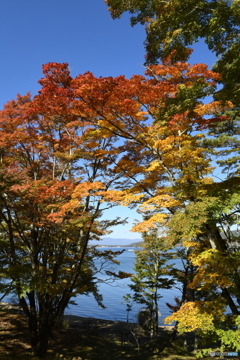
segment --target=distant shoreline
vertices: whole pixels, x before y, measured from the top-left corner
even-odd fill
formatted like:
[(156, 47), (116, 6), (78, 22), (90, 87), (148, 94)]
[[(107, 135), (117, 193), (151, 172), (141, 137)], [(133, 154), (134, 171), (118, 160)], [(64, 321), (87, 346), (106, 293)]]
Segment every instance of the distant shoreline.
[(93, 246), (98, 248), (107, 247), (126, 248), (124, 247), (140, 247), (143, 242), (144, 241), (138, 241), (140, 242), (136, 242), (128, 244), (106, 244), (102, 243), (91, 245), (93, 244), (90, 244), (91, 248)]
[(133, 244), (127, 245), (106, 245), (102, 244), (100, 245), (92, 245), (90, 246), (94, 246), (98, 248), (102, 248), (106, 247), (111, 248), (111, 247), (118, 248), (133, 247), (138, 247), (141, 245), (131, 245)]

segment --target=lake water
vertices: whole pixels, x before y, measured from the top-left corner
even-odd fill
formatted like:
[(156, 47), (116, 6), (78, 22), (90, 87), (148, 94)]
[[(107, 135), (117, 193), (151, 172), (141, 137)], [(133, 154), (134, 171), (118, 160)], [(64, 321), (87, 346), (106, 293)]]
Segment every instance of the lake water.
[[(127, 317), (126, 305), (123, 298), (124, 295), (131, 293), (129, 286), (130, 278), (126, 278), (109, 283), (101, 282), (109, 277), (103, 274), (98, 274), (99, 282), (98, 286), (99, 288), (99, 293), (103, 295), (103, 303), (106, 308), (104, 309), (98, 306), (97, 302), (92, 295), (79, 295), (75, 298), (73, 298), (77, 305), (71, 305), (66, 309), (65, 314), (109, 320), (126, 321)], [(135, 258), (135, 248), (126, 247), (124, 252), (116, 258), (120, 263), (120, 265), (112, 265), (106, 269), (113, 271), (124, 271), (128, 273), (133, 273), (133, 270)], [(169, 315), (170, 315), (170, 309), (166, 306), (166, 302), (174, 305), (174, 297), (182, 295), (176, 287), (168, 290), (163, 289), (159, 289), (159, 295), (163, 296), (159, 300), (159, 310), (161, 314), (159, 318), (159, 325), (163, 324), (163, 319)], [(129, 320), (136, 323), (136, 316), (142, 305), (134, 303), (129, 314)], [(122, 248), (117, 248), (115, 247), (111, 248), (102, 248), (99, 250), (114, 250), (112, 251), (122, 250)], [(12, 296), (7, 296), (1, 301), (11, 302)], [(178, 260), (173, 260), (174, 263), (179, 262)], [(177, 268), (181, 268), (180, 262)]]
[[(105, 309), (100, 308), (92, 295), (87, 296), (85, 295), (80, 295), (74, 299), (77, 305), (71, 305), (66, 309), (65, 314), (68, 314), (86, 317), (90, 317), (109, 320), (126, 321), (127, 316), (126, 305), (123, 301), (123, 296), (131, 292), (131, 291), (128, 285), (130, 282), (130, 278), (125, 278), (127, 279), (118, 280), (110, 284), (99, 283), (99, 291), (103, 296), (103, 302), (106, 307)], [(159, 324), (163, 324), (163, 319), (169, 315), (170, 315), (170, 310), (165, 303), (167, 302), (174, 305), (174, 297), (182, 295), (177, 288), (166, 290), (161, 288), (158, 293), (163, 297), (159, 299), (159, 310), (161, 314), (159, 321)], [(125, 252), (117, 257), (117, 260), (120, 261), (120, 266), (114, 265), (111, 270), (119, 270), (131, 273), (133, 273), (133, 269), (135, 258), (134, 248), (125, 248)], [(129, 318), (132, 322), (136, 322), (136, 316), (142, 305), (137, 304), (133, 304), (132, 309), (129, 314)], [(100, 279), (104, 280), (107, 277), (101, 274)], [(117, 250), (121, 250), (114, 248), (106, 248), (106, 249)], [(104, 248), (100, 250), (105, 250)]]

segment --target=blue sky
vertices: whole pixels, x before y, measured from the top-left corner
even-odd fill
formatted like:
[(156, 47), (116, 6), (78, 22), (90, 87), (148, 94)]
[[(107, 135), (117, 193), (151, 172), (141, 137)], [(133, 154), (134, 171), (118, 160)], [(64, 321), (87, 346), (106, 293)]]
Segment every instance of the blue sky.
[[(73, 77), (90, 70), (96, 76), (115, 76), (123, 74), (128, 78), (135, 74), (144, 74), (144, 47), (145, 31), (143, 26), (139, 25), (131, 27), (129, 23), (129, 17), (127, 13), (119, 20), (112, 20), (103, 0), (0, 0), (0, 39), (1, 45), (0, 68), (0, 106), (15, 97), (17, 93), (24, 94), (29, 90), (34, 96), (40, 87), (37, 82), (42, 76), (41, 70), (42, 64), (50, 62), (68, 62)], [(117, 238), (139, 238), (140, 234), (128, 232), (134, 219), (140, 216), (130, 209), (117, 207), (106, 214), (106, 218), (113, 218), (117, 216), (129, 217), (129, 224), (116, 228), (110, 236)], [(211, 66), (215, 60), (214, 56), (207, 50), (203, 43), (197, 43), (194, 48), (196, 49), (191, 58), (191, 63), (199, 63), (204, 62)]]

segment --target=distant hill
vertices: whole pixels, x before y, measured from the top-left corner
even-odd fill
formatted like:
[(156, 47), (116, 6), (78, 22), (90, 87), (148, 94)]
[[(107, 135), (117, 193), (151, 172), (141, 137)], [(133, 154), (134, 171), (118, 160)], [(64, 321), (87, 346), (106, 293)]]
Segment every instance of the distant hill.
[(133, 247), (137, 247), (141, 245), (143, 241), (141, 240), (136, 242), (135, 242), (128, 245), (126, 246)]
[(139, 244), (137, 243), (142, 242), (142, 239), (133, 239), (119, 238), (115, 238), (107, 237), (105, 238), (104, 238), (100, 241), (91, 241), (90, 245), (94, 245), (105, 246), (103, 245), (111, 246), (109, 245), (115, 246), (119, 246), (123, 247), (128, 246), (138, 246), (135, 244)]

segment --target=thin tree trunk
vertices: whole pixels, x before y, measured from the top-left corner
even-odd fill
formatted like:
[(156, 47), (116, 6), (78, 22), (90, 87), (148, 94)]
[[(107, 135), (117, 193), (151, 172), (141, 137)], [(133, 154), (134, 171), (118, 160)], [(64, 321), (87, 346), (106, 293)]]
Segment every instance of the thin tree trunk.
[(155, 312), (154, 327), (154, 331), (156, 337), (158, 333), (158, 302), (157, 291), (157, 287), (155, 290), (154, 303), (155, 301)]

